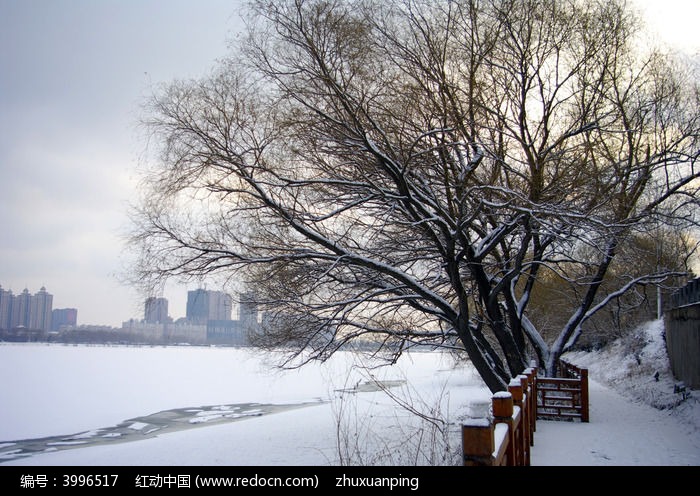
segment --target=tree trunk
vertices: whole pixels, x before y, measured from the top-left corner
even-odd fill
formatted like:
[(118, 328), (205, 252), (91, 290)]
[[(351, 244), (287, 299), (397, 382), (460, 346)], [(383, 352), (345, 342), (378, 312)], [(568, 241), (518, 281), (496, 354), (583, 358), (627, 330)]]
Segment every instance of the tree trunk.
[(489, 389), (493, 393), (506, 390), (510, 378), (506, 370), (501, 367), (490, 357), (487, 356), (486, 351), (481, 349), (477, 343), (473, 335), (468, 322), (461, 314), (457, 319), (455, 327), (461, 342), (462, 342), (470, 360)]

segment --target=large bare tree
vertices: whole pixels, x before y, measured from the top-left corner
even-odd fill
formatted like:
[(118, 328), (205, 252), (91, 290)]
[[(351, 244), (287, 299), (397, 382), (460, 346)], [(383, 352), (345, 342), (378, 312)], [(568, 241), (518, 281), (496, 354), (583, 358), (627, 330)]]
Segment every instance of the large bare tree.
[[(622, 2), (570, 0), (397, 0), (393, 1), (283, 0), (254, 2), (246, 35), (208, 79), (170, 83), (154, 97), (145, 120), (159, 155), (145, 180), (133, 240), (140, 256), (134, 276), (146, 286), (171, 278), (195, 278), (219, 275), (253, 288), (266, 313), (260, 343), (288, 348), (296, 357), (325, 358), (352, 339), (372, 339), (392, 356), (418, 342), (464, 350), (491, 391), (501, 390), (535, 358), (548, 373), (555, 373), (559, 357), (577, 341), (590, 318), (608, 303), (639, 284), (660, 283), (680, 272), (654, 267), (603, 284), (612, 264), (630, 250), (622, 250), (632, 236), (666, 226), (679, 232), (697, 227), (700, 113), (697, 79), (670, 57), (646, 48), (637, 37), (639, 22)], [(554, 339), (545, 339), (527, 312), (538, 281), (555, 277), (578, 295), (572, 312)]]

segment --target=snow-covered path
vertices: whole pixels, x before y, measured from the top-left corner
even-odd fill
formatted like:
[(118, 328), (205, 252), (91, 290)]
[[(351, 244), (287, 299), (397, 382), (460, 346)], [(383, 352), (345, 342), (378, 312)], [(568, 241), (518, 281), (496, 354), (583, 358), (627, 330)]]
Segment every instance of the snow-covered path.
[(631, 401), (593, 380), (589, 380), (590, 396), (590, 423), (545, 421), (538, 421), (531, 461), (532, 465), (549, 466), (602, 466), (606, 465), (623, 466), (700, 466), (700, 435), (692, 425), (684, 426), (671, 418), (669, 411), (658, 410), (643, 404)]

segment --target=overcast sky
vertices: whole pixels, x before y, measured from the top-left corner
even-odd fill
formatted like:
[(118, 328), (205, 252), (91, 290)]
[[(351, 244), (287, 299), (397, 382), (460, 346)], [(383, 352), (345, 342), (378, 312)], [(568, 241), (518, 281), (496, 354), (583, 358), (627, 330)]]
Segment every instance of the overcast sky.
[[(134, 197), (137, 170), (145, 141), (137, 126), (141, 103), (159, 83), (205, 75), (226, 52), (228, 42), (241, 28), (239, 13), (242, 0), (0, 0), (0, 286), (19, 294), (25, 287), (33, 294), (43, 286), (54, 296), (53, 308), (77, 307), (79, 324), (121, 325), (124, 320), (143, 317), (143, 297), (118, 281), (126, 262), (121, 234), (128, 228), (127, 205)], [(693, 53), (700, 51), (697, 22), (700, 18), (700, 0), (650, 0), (650, 21), (667, 41), (682, 44)], [(187, 288), (167, 290), (172, 318), (184, 317)]]

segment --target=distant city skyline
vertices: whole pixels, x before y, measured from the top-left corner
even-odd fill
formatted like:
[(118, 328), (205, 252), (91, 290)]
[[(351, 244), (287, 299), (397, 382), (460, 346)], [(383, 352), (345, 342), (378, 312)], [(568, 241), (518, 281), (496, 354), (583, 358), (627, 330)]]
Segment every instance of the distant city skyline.
[[(143, 300), (139, 316), (124, 315), (118, 324), (103, 322), (77, 322), (78, 307), (53, 308), (54, 295), (43, 286), (34, 294), (27, 288), (17, 291), (0, 283), (0, 329), (8, 329), (19, 326), (50, 331), (58, 331), (60, 326), (108, 326), (118, 328), (125, 322), (131, 320), (142, 320), (146, 323), (161, 324), (178, 320), (188, 320), (192, 323), (206, 324), (208, 320), (231, 320), (235, 301), (230, 294), (223, 291), (200, 288), (192, 290), (182, 290), (187, 301), (184, 312), (174, 315), (170, 313), (170, 299), (163, 297), (148, 297)], [(252, 301), (249, 293), (243, 293), (237, 311), (245, 320), (257, 314), (256, 306)]]
[(201, 288), (188, 292), (187, 316), (176, 320), (168, 315), (169, 301), (164, 297), (149, 297), (144, 300), (143, 319), (125, 319), (120, 326), (93, 324), (79, 324), (77, 320), (78, 309), (74, 308), (52, 309), (53, 295), (43, 286), (34, 295), (26, 288), (17, 295), (10, 289), (4, 289), (0, 284), (0, 332), (3, 341), (18, 342), (40, 341), (70, 343), (106, 343), (215, 345), (238, 346), (251, 346), (254, 342), (254, 334), (260, 330), (257, 305), (251, 292), (241, 295), (237, 320), (232, 318), (233, 297), (222, 291), (208, 290)]

